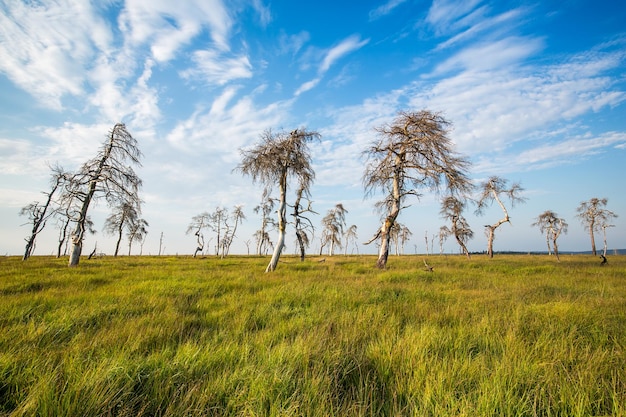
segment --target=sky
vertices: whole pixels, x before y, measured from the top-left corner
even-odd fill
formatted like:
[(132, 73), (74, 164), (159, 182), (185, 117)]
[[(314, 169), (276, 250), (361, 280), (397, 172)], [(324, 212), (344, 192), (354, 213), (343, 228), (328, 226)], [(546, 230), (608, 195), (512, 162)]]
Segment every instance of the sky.
[[(322, 217), (339, 202), (347, 209), (346, 222), (357, 226), (359, 245), (349, 247), (349, 253), (376, 253), (376, 245), (364, 246), (381, 225), (375, 205), (382, 195), (365, 196), (362, 179), (364, 168), (363, 151), (378, 138), (376, 128), (392, 121), (399, 111), (437, 111), (453, 124), (449, 134), (457, 152), (471, 160), (470, 177), (477, 185), (495, 175), (522, 186), (526, 203), (513, 206), (505, 200), (512, 221), (496, 230), (495, 251), (546, 251), (545, 237), (532, 224), (541, 212), (552, 210), (569, 223), (568, 233), (558, 238), (561, 252), (590, 250), (590, 236), (575, 215), (580, 202), (596, 197), (609, 199), (606, 208), (619, 215), (607, 231), (608, 248), (626, 248), (626, 24), (626, 7), (613, 0), (523, 1), (453, 0), (301, 1), (235, 0), (0, 0), (0, 255), (22, 255), (29, 230), (26, 217), (19, 217), (20, 208), (34, 201), (44, 201), (53, 164), (73, 171), (95, 156), (113, 125), (124, 122), (142, 150), (142, 217), (150, 224), (142, 254), (158, 254), (161, 236), (163, 254), (192, 254), (196, 237), (185, 233), (193, 215), (242, 204), (245, 218), (230, 253), (255, 252), (253, 235), (262, 222), (252, 209), (260, 203), (263, 187), (234, 170), (241, 160), (240, 150), (255, 146), (264, 130), (285, 131), (302, 128), (319, 132), (322, 140), (310, 146), (316, 178), (311, 191), (312, 208), (319, 214), (310, 217), (317, 229), (309, 252), (319, 253)], [(425, 189), (422, 196), (408, 201), (398, 220), (414, 233), (403, 253), (421, 253), (439, 250), (438, 229), (446, 223), (439, 215), (440, 196)], [(98, 233), (86, 238), (83, 252), (113, 253), (115, 238), (103, 232), (104, 219), (111, 211), (102, 200), (89, 209)], [(472, 251), (486, 251), (484, 225), (496, 223), (503, 215), (496, 203), (478, 217), (470, 203), (465, 215), (475, 235), (467, 247)], [(38, 238), (35, 255), (55, 254), (57, 231), (52, 221)], [(295, 235), (289, 227), (285, 253), (295, 253)], [(445, 252), (459, 252), (453, 238), (443, 244)], [(214, 238), (206, 231), (207, 253), (213, 253)], [(602, 234), (595, 239), (602, 248)]]

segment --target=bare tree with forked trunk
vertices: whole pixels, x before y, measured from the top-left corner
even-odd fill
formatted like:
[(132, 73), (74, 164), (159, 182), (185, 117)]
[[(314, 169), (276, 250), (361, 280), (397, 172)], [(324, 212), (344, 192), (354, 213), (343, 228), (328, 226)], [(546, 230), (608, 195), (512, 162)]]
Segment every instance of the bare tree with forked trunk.
[(196, 248), (194, 251), (193, 257), (195, 258), (199, 252), (202, 253), (205, 244), (203, 230), (209, 227), (211, 217), (208, 212), (203, 212), (193, 217), (186, 231), (186, 234), (193, 233), (196, 237)]
[(462, 214), (466, 206), (465, 201), (455, 196), (447, 196), (442, 201), (442, 206), (440, 212), (441, 217), (449, 221), (450, 221), (450, 229), (446, 226), (440, 228), (440, 244), (443, 245), (441, 234), (444, 234), (443, 240), (448, 236), (453, 236), (468, 259), (472, 259), (466, 245), (468, 241), (472, 238), (474, 234), (470, 227), (470, 225)]
[(82, 250), (88, 212), (91, 202), (100, 198), (104, 198), (109, 206), (115, 206), (125, 201), (138, 205), (140, 200), (138, 194), (142, 182), (131, 166), (140, 166), (141, 152), (137, 146), (137, 142), (128, 131), (123, 123), (118, 123), (111, 130), (96, 157), (86, 162), (77, 173), (72, 175), (65, 188), (66, 192), (79, 203), (78, 217), (75, 223), (75, 228), (71, 236), (72, 246), (69, 262), (69, 266), (78, 266)]
[[(531, 226), (539, 227), (541, 233), (545, 233), (548, 252), (549, 256), (553, 249), (557, 261), (560, 261), (557, 240), (562, 233), (567, 233), (568, 224), (563, 218), (559, 218), (556, 213), (550, 210), (546, 210), (537, 217), (535, 222)], [(550, 246), (552, 241), (552, 247)]]
[(503, 211), (504, 217), (491, 225), (485, 225), (485, 228), (488, 240), (488, 248), (487, 252), (489, 257), (493, 259), (493, 243), (495, 239), (495, 230), (505, 223), (511, 223), (509, 214), (506, 207), (502, 201), (503, 197), (508, 197), (513, 208), (517, 203), (523, 203), (527, 200), (519, 194), (524, 191), (519, 183), (515, 183), (508, 187), (508, 181), (498, 176), (492, 176), (480, 186), (481, 193), (478, 199), (476, 213), (480, 215), (484, 213), (486, 207), (490, 206), (495, 200)]
[(308, 192), (315, 176), (312, 166), (310, 152), (308, 146), (309, 142), (320, 138), (319, 133), (302, 129), (296, 129), (288, 133), (282, 132), (275, 133), (270, 130), (265, 131), (261, 137), (261, 142), (251, 149), (241, 150), (242, 160), (236, 169), (245, 175), (251, 175), (253, 182), (261, 182), (267, 188), (277, 184), (279, 193), (277, 216), (278, 239), (270, 262), (265, 271), (270, 272), (276, 269), (280, 256), (285, 245), (285, 238), (287, 222), (287, 193), (290, 178), (295, 178), (300, 188)]
[(380, 238), (379, 256), (376, 264), (380, 268), (386, 268), (389, 253), (390, 231), (402, 209), (406, 208), (405, 198), (412, 196), (419, 198), (422, 190), (439, 192), (443, 187), (451, 195), (470, 192), (471, 182), (466, 174), (470, 164), (468, 160), (454, 152), (452, 142), (448, 136), (450, 123), (438, 113), (434, 113), (428, 110), (423, 110), (416, 112), (400, 112), (391, 124), (377, 128), (380, 139), (373, 143), (364, 153), (368, 160), (363, 178), (367, 196), (379, 190), (385, 194), (385, 199), (376, 205), (384, 214), (382, 225), (368, 244)]
[(594, 233), (602, 229), (605, 235), (605, 248), (606, 246), (606, 228), (611, 226), (610, 223), (614, 218), (619, 217), (615, 213), (605, 208), (608, 202), (608, 198), (594, 198), (581, 202), (577, 209), (577, 216), (583, 225), (587, 227), (591, 241), (592, 254), (597, 256)]

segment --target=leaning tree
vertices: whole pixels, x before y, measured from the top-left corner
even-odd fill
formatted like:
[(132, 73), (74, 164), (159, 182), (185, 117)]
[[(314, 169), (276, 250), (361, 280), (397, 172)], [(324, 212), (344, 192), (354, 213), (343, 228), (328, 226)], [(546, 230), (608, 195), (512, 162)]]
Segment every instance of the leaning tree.
[(271, 260), (265, 271), (270, 272), (275, 270), (285, 244), (285, 236), (287, 221), (286, 215), (287, 209), (287, 191), (290, 178), (295, 178), (302, 189), (308, 192), (314, 178), (315, 174), (311, 164), (311, 158), (308, 143), (320, 137), (319, 133), (302, 129), (297, 129), (288, 133), (283, 131), (275, 133), (267, 129), (261, 136), (261, 141), (255, 147), (241, 150), (242, 160), (236, 169), (245, 175), (251, 175), (253, 182), (261, 182), (268, 188), (276, 184), (278, 185), (279, 195), (277, 212), (278, 216), (277, 223), (279, 235)]
[(57, 191), (62, 189), (63, 185), (67, 178), (67, 174), (61, 167), (57, 166), (52, 168), (51, 182), (50, 180), (51, 187), (50, 191), (42, 193), (46, 196), (46, 201), (42, 204), (37, 201), (24, 206), (18, 214), (27, 216), (29, 220), (29, 224), (32, 224), (31, 233), (29, 237), (25, 239), (26, 241), (25, 251), (23, 256), (23, 260), (27, 260), (32, 254), (34, 250), (36, 237), (44, 228), (48, 219), (56, 214), (59, 208), (55, 201)]
[(509, 214), (506, 207), (502, 201), (503, 197), (508, 197), (511, 203), (511, 207), (518, 203), (523, 203), (527, 199), (519, 195), (524, 190), (519, 183), (515, 183), (508, 187), (508, 181), (498, 176), (492, 176), (480, 186), (481, 193), (478, 199), (476, 213), (480, 215), (484, 213), (485, 209), (495, 201), (503, 211), (504, 217), (491, 225), (485, 225), (486, 232), (488, 239), (488, 256), (493, 258), (493, 244), (495, 237), (495, 230), (505, 223), (511, 223)]
[(204, 236), (202, 232), (205, 228), (209, 228), (211, 217), (208, 212), (205, 211), (193, 217), (186, 231), (186, 234), (193, 232), (196, 237), (197, 244), (193, 255), (194, 259), (197, 256), (198, 252), (202, 253), (205, 244), (204, 240)]
[(456, 197), (457, 196), (447, 196), (442, 201), (440, 213), (441, 217), (449, 221), (450, 221), (450, 228), (444, 226), (440, 228), (440, 245), (442, 245), (446, 237), (451, 235), (455, 237), (455, 239), (468, 259), (472, 258), (471, 257), (466, 245), (469, 239), (473, 238), (473, 232), (470, 227), (468, 222), (462, 214), (466, 204), (464, 200)]
[(443, 186), (452, 196), (459, 193), (464, 194), (470, 191), (471, 185), (467, 172), (470, 165), (468, 160), (454, 152), (452, 142), (448, 136), (450, 122), (438, 113), (427, 110), (416, 112), (400, 112), (392, 123), (378, 128), (379, 137), (364, 153), (368, 160), (363, 178), (366, 194), (370, 195), (379, 190), (385, 192), (385, 199), (376, 205), (385, 213), (382, 225), (368, 244), (380, 237), (380, 245), (377, 266), (385, 269), (387, 262), (392, 228), (405, 204), (405, 199), (410, 196), (421, 197), (420, 189), (439, 192)]
[[(557, 261), (559, 261), (559, 256), (557, 240), (561, 233), (567, 233), (568, 224), (563, 218), (559, 218), (557, 214), (550, 210), (546, 210), (537, 217), (535, 222), (531, 226), (539, 227), (541, 233), (546, 233), (546, 240), (549, 256), (553, 249)], [(551, 248), (550, 242), (552, 242), (552, 246)]]
[(131, 166), (140, 166), (141, 152), (137, 146), (137, 142), (127, 130), (125, 124), (119, 123), (112, 128), (97, 155), (85, 163), (77, 173), (73, 174), (67, 184), (65, 191), (78, 201), (80, 206), (75, 223), (75, 228), (71, 235), (72, 247), (68, 266), (78, 266), (82, 250), (88, 212), (91, 202), (100, 198), (104, 198), (109, 206), (115, 206), (125, 201), (138, 206), (140, 200), (138, 194), (142, 182)]
[[(581, 202), (577, 210), (577, 216), (583, 225), (587, 227), (590, 235), (591, 240), (592, 254), (596, 256), (596, 247), (595, 243), (594, 232), (602, 228), (605, 234), (607, 227), (610, 227), (609, 223), (615, 218), (618, 217), (615, 213), (605, 208), (608, 202), (608, 198), (591, 198), (590, 200)], [(606, 250), (606, 236), (605, 238), (605, 252)]]

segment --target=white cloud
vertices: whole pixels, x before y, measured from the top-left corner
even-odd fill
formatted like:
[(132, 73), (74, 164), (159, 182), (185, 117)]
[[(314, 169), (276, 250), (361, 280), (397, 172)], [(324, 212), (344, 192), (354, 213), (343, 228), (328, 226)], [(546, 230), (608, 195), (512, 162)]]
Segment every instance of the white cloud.
[(319, 73), (323, 74), (339, 59), (353, 51), (359, 49), (364, 46), (369, 42), (369, 39), (363, 40), (362, 41), (358, 35), (352, 35), (342, 41), (327, 52), (319, 68)]
[(109, 27), (88, 4), (82, 4), (71, 1), (33, 3), (17, 2), (4, 3), (0, 19), (0, 71), (4, 72), (13, 82), (28, 92), (45, 106), (55, 109), (62, 109), (62, 98), (66, 95), (82, 95), (85, 90), (85, 75), (98, 51), (109, 51), (112, 40)]
[(314, 79), (304, 83), (298, 88), (294, 94), (296, 97), (302, 94), (303, 93), (308, 91), (312, 89), (316, 86), (318, 85), (321, 80), (321, 76)]
[(234, 80), (248, 78), (252, 77), (252, 67), (247, 56), (239, 56), (233, 57), (227, 56), (224, 52), (216, 50), (202, 50), (193, 52), (193, 59), (196, 65), (195, 68), (186, 70), (181, 72), (182, 78), (200, 78), (213, 85), (224, 85)]
[(174, 58), (179, 49), (187, 44), (205, 28), (210, 32), (214, 47), (223, 51), (229, 50), (228, 41), (229, 33), (233, 22), (221, 0), (190, 0), (179, 2), (174, 2), (167, 0), (127, 0), (119, 19), (121, 29), (133, 44), (138, 45), (149, 43), (154, 58), (159, 62), (169, 61)]

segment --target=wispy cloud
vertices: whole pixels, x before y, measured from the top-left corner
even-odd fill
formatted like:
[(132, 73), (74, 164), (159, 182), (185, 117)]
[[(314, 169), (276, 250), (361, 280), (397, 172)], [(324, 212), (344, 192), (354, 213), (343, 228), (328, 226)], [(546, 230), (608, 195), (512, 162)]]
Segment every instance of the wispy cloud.
[(228, 38), (233, 22), (226, 8), (221, 0), (192, 0), (180, 2), (174, 2), (166, 0), (156, 0), (148, 2), (139, 0), (128, 0), (119, 17), (120, 28), (125, 35), (126, 39), (136, 47), (143, 44), (148, 44), (155, 61), (162, 62), (172, 60), (180, 48), (186, 45), (205, 28), (210, 32), (214, 48), (225, 51), (229, 50)]
[(369, 39), (361, 40), (360, 35), (352, 35), (326, 51), (323, 55), (323, 57), (317, 71), (317, 77), (304, 83), (296, 90), (295, 95), (297, 96), (306, 91), (308, 91), (315, 87), (321, 80), (326, 72), (339, 60), (346, 55), (365, 46), (369, 41)]
[(387, 2), (370, 11), (369, 16), (370, 21), (378, 19), (389, 14), (396, 8), (402, 4), (406, 2), (406, 0), (388, 0)]
[(209, 84), (216, 85), (223, 85), (235, 80), (248, 78), (252, 77), (252, 66), (247, 56), (243, 55), (237, 56), (230, 56), (221, 51), (215, 50), (200, 50), (193, 53), (192, 58), (196, 66), (193, 68), (181, 71), (182, 78), (194, 78), (203, 80)]
[(85, 91), (86, 76), (92, 61), (99, 51), (108, 51), (111, 47), (112, 37), (107, 24), (89, 5), (78, 5), (70, 1), (60, 1), (53, 3), (10, 2), (3, 4), (0, 18), (0, 71), (4, 72), (12, 81), (38, 99), (44, 106), (56, 109), (62, 109), (62, 98), (67, 95), (82, 95)]
[(457, 21), (470, 16), (475, 9), (481, 4), (483, 0), (434, 0), (429, 10), (425, 21), (435, 29), (435, 33), (439, 35), (444, 34), (449, 32), (450, 28), (454, 26)]

